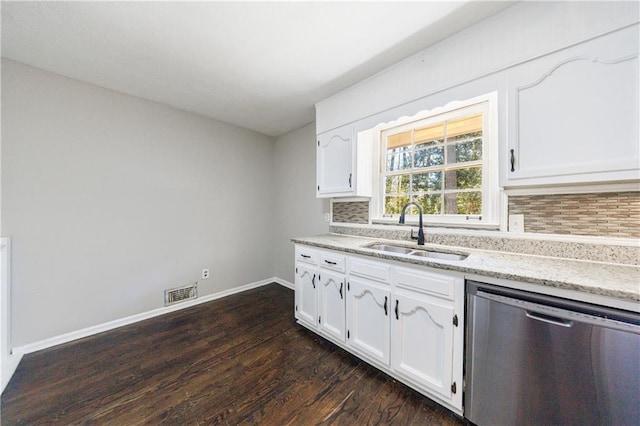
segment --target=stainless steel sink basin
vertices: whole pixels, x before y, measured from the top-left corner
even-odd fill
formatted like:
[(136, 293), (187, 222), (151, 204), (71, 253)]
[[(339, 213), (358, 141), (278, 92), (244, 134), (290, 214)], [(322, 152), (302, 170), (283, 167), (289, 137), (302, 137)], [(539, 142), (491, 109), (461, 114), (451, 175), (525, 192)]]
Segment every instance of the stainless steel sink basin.
[(410, 256), (415, 256), (429, 258), (445, 260), (460, 261), (465, 259), (469, 256), (466, 254), (460, 254), (456, 253), (444, 252), (425, 250), (415, 250), (409, 253)]
[(418, 249), (379, 243), (375, 243), (363, 247), (375, 250), (397, 254), (401, 254), (418, 257), (454, 261), (460, 261), (467, 258), (469, 254), (464, 254), (429, 250), (423, 249)]
[(403, 254), (408, 254), (415, 250), (414, 249), (398, 246), (389, 245), (383, 244), (372, 244), (364, 247), (369, 248), (371, 249), (388, 252)]

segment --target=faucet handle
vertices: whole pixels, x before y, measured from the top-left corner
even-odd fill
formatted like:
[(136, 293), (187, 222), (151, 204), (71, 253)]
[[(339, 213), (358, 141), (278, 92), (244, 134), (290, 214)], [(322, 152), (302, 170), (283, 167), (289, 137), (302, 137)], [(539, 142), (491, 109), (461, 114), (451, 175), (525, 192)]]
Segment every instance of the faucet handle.
[(417, 236), (414, 236), (413, 229), (412, 227), (410, 237), (411, 239), (418, 240), (418, 245), (424, 245), (425, 241), (424, 234), (424, 232), (422, 228), (419, 228)]

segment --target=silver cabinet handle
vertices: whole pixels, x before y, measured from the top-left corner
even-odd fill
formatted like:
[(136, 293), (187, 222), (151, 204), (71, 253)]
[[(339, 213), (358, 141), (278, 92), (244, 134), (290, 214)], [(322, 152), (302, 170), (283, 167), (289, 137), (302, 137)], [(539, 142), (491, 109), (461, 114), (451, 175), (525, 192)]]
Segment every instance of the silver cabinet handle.
[(568, 328), (573, 326), (573, 321), (560, 318), (544, 314), (537, 313), (530, 311), (525, 311), (525, 315), (529, 318), (539, 321)]

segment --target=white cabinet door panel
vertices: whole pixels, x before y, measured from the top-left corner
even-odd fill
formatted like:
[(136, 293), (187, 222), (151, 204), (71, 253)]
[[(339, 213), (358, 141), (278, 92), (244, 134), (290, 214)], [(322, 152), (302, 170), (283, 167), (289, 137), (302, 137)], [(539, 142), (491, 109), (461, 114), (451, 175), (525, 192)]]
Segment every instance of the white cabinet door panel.
[(507, 163), (501, 165), (503, 185), (559, 184), (634, 179), (640, 177), (639, 100), (639, 32), (638, 25), (598, 38), (515, 67), (509, 71)]
[(354, 143), (353, 126), (346, 126), (344, 127), (318, 136), (317, 157), (317, 196), (322, 197), (352, 193), (354, 185), (353, 179), (354, 163)]
[(319, 293), (319, 317), (318, 322), (321, 331), (343, 342), (345, 341), (345, 300), (346, 286), (344, 274), (333, 273), (322, 269), (320, 271), (318, 287)]
[(402, 292), (394, 294), (394, 316), (392, 322), (392, 347), (394, 352), (392, 358), (392, 369), (427, 391), (435, 392), (447, 399), (451, 398), (454, 324), (453, 323), (454, 309), (450, 306), (441, 304), (436, 299)]
[(365, 280), (350, 278), (348, 283), (347, 302), (347, 318), (348, 338), (347, 343), (356, 351), (376, 362), (389, 366), (389, 359), (390, 295), (390, 289), (386, 286), (377, 284)]
[(316, 328), (317, 309), (316, 276), (316, 268), (297, 261), (296, 265), (295, 288), (295, 297), (296, 301), (295, 312), (295, 316), (298, 320), (306, 323)]

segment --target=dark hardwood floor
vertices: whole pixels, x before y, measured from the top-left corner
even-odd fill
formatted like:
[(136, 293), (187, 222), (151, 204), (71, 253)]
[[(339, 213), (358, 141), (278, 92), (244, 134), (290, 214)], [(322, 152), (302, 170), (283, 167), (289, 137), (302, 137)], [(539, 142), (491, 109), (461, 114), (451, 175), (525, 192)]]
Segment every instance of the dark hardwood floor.
[(111, 425), (166, 424), (176, 425), (189, 424), (344, 424), (453, 425), (464, 424), (461, 418), (296, 324), (293, 317), (293, 292), (276, 284), (271, 285), (207, 303), (25, 356), (2, 396), (0, 418), (1, 425), (64, 424), (107, 424)]

